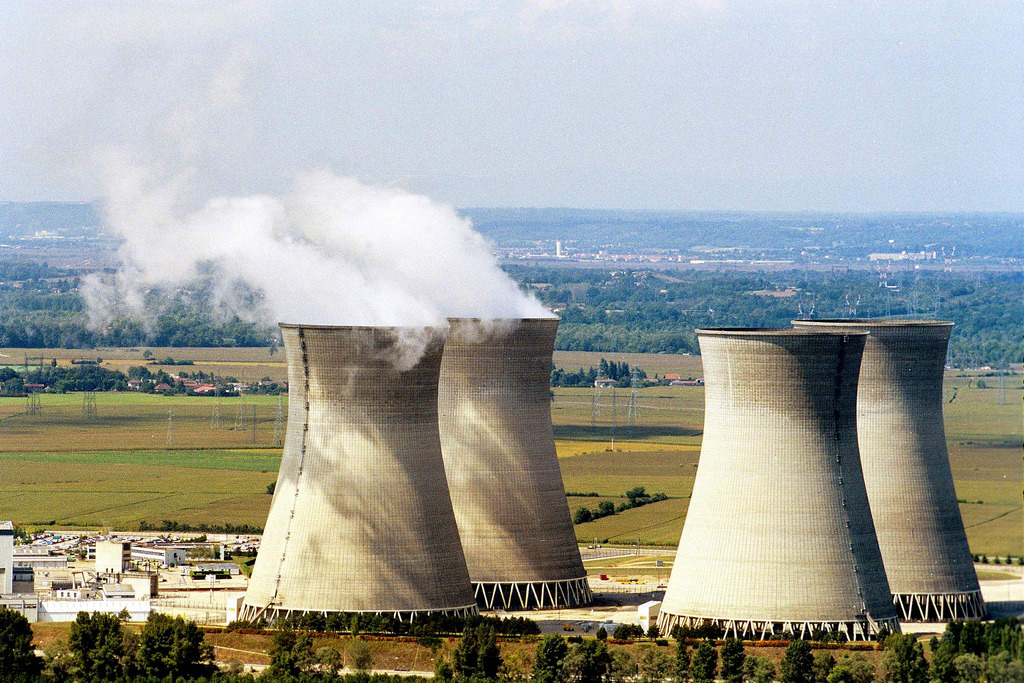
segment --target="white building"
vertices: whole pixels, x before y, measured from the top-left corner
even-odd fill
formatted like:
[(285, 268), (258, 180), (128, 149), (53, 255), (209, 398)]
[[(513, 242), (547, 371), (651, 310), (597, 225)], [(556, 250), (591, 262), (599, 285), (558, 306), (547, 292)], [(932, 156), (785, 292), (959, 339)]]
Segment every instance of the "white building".
[(48, 547), (35, 545), (19, 545), (14, 548), (13, 564), (14, 568), (30, 568), (43, 571), (68, 569), (68, 557), (64, 555), (53, 555)]
[(131, 545), (129, 541), (113, 538), (109, 540), (96, 542), (96, 573), (122, 573), (128, 567), (131, 556)]
[(130, 555), (131, 559), (137, 562), (147, 562), (156, 563), (162, 566), (169, 567), (173, 567), (186, 563), (186, 549), (178, 546), (134, 545), (131, 546)]
[(638, 606), (639, 625), (645, 632), (649, 629), (651, 625), (656, 623), (657, 619), (662, 603), (661, 601), (648, 601)]
[(75, 620), (79, 612), (117, 614), (126, 609), (131, 621), (146, 621), (151, 611), (151, 603), (147, 600), (143, 600), (116, 598), (106, 599), (56, 600), (43, 600), (38, 602), (38, 622), (70, 622)]
[(9, 521), (0, 521), (0, 595), (12, 594), (13, 590), (14, 529), (13, 524)]

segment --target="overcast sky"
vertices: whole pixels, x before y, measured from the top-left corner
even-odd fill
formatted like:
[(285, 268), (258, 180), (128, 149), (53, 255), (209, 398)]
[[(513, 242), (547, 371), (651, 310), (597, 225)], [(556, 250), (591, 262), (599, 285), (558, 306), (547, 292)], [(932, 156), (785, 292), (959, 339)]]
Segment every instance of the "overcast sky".
[(277, 191), (303, 170), (323, 166), (373, 182), (397, 185), (461, 206), (560, 206), (614, 208), (791, 210), (1023, 210), (1024, 195), (1024, 2), (799, 2), (548, 0), (500, 3), (466, 0), (406, 2), (54, 2), (6, 0), (0, 6), (0, 199), (91, 199), (100, 193), (93, 161), (98, 149), (125, 145), (154, 164), (191, 170), (201, 194)]

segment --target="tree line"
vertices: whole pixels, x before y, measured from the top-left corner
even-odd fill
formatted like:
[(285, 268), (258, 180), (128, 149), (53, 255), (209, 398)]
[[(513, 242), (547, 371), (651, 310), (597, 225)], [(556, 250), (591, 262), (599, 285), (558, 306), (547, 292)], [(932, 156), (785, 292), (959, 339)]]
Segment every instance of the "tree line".
[[(562, 350), (663, 353), (699, 353), (694, 329), (703, 326), (787, 327), (793, 318), (912, 316), (953, 320), (950, 358), (957, 366), (1001, 365), (1024, 358), (1024, 341), (1019, 333), (1019, 321), (1024, 318), (1024, 275), (902, 270), (890, 273), (864, 270), (749, 272), (721, 271), (660, 271), (637, 268), (609, 271), (604, 269), (507, 265), (504, 270), (562, 316), (555, 347)], [(93, 348), (97, 346), (271, 346), (281, 343), (278, 330), (233, 316), (216, 316), (214, 294), (202, 283), (184, 292), (153, 290), (146, 294), (146, 317), (119, 316), (100, 329), (90, 326), (76, 273), (20, 262), (0, 262), (0, 272), (33, 276), (16, 287), (0, 284), (0, 347), (31, 348)], [(245, 290), (241, 297), (258, 309), (260, 293)]]
[(667, 495), (663, 493), (648, 494), (643, 486), (638, 486), (625, 492), (626, 501), (620, 503), (616, 506), (612, 501), (601, 501), (596, 508), (579, 507), (573, 514), (573, 523), (578, 525), (636, 508), (652, 503), (667, 500)]
[[(759, 683), (875, 683), (1013, 683), (1024, 679), (1024, 635), (1016, 619), (949, 623), (942, 636), (930, 639), (931, 663), (926, 659), (923, 644), (912, 635), (891, 634), (882, 638), (883, 653), (878, 668), (860, 652), (815, 651), (807, 640), (790, 641), (778, 666), (766, 657), (750, 653), (738, 639), (686, 638), (680, 629), (674, 648), (658, 636), (656, 625), (646, 634), (654, 640), (631, 651), (614, 645), (603, 627), (594, 637), (523, 634), (522, 639), (537, 642), (532, 656), (522, 648), (501, 650), (501, 619), (474, 617), (462, 621), (459, 640), (451, 651), (442, 651), (443, 640), (433, 633), (421, 632), (416, 642), (434, 655), (434, 681), (461, 683), (536, 681), (543, 683)], [(194, 681), (236, 683), (257, 681), (235, 660), (216, 666), (212, 647), (195, 623), (153, 612), (138, 632), (125, 625), (126, 615), (80, 613), (71, 626), (69, 637), (46, 647), (41, 658), (36, 653), (31, 626), (22, 614), (0, 607), (0, 682), (72, 681), (76, 683)], [(269, 682), (419, 683), (428, 679), (414, 676), (400, 678), (368, 673), (376, 664), (367, 642), (354, 637), (345, 643), (343, 652), (326, 644), (316, 649), (312, 630), (275, 629), (269, 649), (270, 664), (257, 680)], [(621, 642), (637, 636), (638, 626), (612, 634)], [(344, 667), (356, 673), (341, 674)]]

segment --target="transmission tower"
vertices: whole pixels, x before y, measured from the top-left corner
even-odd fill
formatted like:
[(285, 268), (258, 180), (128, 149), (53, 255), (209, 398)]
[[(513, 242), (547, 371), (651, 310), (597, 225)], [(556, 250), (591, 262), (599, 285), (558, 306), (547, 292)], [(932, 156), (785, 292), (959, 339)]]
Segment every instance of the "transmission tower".
[(602, 407), (601, 402), (604, 385), (603, 378), (603, 373), (599, 364), (597, 369), (597, 373), (594, 384), (594, 391), (592, 401), (592, 410), (591, 423), (592, 429), (596, 428), (597, 423)]
[(273, 443), (276, 447), (282, 445), (283, 429), (283, 395), (279, 394), (276, 407), (274, 424)]
[(167, 435), (166, 433), (166, 444), (169, 445), (173, 444), (174, 436), (173, 408), (168, 409)]
[(999, 383), (998, 387), (997, 402), (1000, 405), (1005, 405), (1007, 401), (1006, 396), (1005, 381), (1005, 377), (1003, 371), (999, 371), (998, 379)]
[(614, 441), (617, 424), (617, 416), (616, 393), (616, 387), (613, 383), (611, 387), (611, 405), (612, 421), (610, 431), (611, 448), (614, 452)]
[(635, 430), (636, 425), (638, 402), (638, 393), (640, 385), (638, 368), (635, 366), (631, 368), (630, 377), (630, 385), (631, 389), (630, 396), (630, 400), (628, 410), (628, 417), (630, 428)]
[(240, 395), (238, 404), (236, 404), (236, 410), (234, 430), (239, 432), (244, 426), (245, 420), (244, 418), (246, 405)]
[(212, 405), (210, 421), (212, 429), (218, 429), (220, 426), (220, 404), (221, 400), (219, 396), (219, 390), (217, 395), (214, 399), (213, 405)]
[(94, 420), (97, 416), (96, 399), (95, 391), (87, 391), (83, 393), (83, 404), (82, 408), (83, 414), (83, 418), (88, 421)]
[(257, 405), (253, 404), (252, 406), (251, 421), (252, 443), (255, 444), (257, 443)]
[(42, 413), (42, 408), (39, 395), (35, 392), (31, 392), (27, 394), (26, 411), (28, 415), (38, 415)]

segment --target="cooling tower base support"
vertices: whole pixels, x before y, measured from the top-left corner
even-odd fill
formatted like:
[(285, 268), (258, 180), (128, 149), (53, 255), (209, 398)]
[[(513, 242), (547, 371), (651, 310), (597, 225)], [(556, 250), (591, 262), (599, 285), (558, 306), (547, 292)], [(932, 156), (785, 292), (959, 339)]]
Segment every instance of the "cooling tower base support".
[(475, 596), (481, 609), (520, 610), (583, 606), (591, 603), (593, 597), (586, 577), (574, 579), (542, 582), (474, 582)]
[(923, 622), (944, 622), (954, 620), (984, 619), (986, 613), (985, 606), (980, 590), (962, 593), (934, 594), (894, 594), (893, 600), (899, 611), (902, 621)]
[(677, 626), (688, 628), (696, 628), (709, 625), (720, 629), (725, 636), (750, 640), (809, 639), (817, 632), (844, 634), (849, 641), (863, 641), (870, 640), (882, 632), (900, 633), (899, 621), (895, 618), (875, 621), (869, 619), (846, 621), (772, 621), (695, 617), (671, 614), (663, 612), (658, 617), (658, 626), (661, 633), (668, 634)]
[[(309, 613), (316, 613), (323, 614), (325, 618), (330, 614), (339, 612), (316, 610), (290, 609), (270, 606), (262, 607), (244, 604), (239, 616), (240, 621), (261, 622), (272, 624), (279, 619), (285, 619)], [(467, 618), (478, 613), (478, 608), (476, 604), (468, 606), (444, 610), (438, 609), (430, 610), (396, 611), (383, 610), (375, 611), (360, 611), (342, 612), (346, 614), (371, 614), (391, 617), (403, 622), (412, 622), (418, 617), (429, 615), (439, 615)]]

